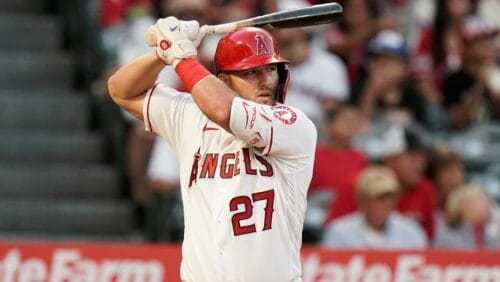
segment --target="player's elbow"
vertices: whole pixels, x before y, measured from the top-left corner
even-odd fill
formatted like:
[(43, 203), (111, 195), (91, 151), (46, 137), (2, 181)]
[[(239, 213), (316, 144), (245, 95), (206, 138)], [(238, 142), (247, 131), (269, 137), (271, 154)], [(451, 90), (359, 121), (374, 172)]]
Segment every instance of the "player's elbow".
[(214, 111), (214, 112), (211, 117), (209, 117), (213, 122), (217, 124), (223, 128), (227, 131), (230, 132), (230, 120), (231, 108), (227, 108), (221, 107)]
[(126, 88), (124, 88), (122, 83), (121, 83), (119, 78), (115, 74), (110, 77), (107, 82), (108, 92), (111, 98), (114, 102), (120, 106), (122, 102), (126, 100), (125, 98), (127, 97)]
[(120, 90), (118, 80), (115, 75), (112, 75), (108, 80), (107, 82), (108, 92), (111, 98), (114, 100), (118, 97), (119, 97), (119, 94)]

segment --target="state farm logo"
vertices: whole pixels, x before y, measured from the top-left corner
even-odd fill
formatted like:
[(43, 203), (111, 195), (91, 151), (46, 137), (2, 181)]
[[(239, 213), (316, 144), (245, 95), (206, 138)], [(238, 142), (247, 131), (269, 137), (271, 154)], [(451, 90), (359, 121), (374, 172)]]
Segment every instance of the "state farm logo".
[(302, 258), (303, 272), (303, 282), (318, 282), (322, 281), (335, 282), (348, 282), (352, 281), (361, 282), (483, 282), (487, 282), (500, 281), (500, 267), (496, 265), (485, 265), (469, 264), (462, 262), (458, 264), (448, 263), (438, 264), (428, 262), (425, 256), (420, 254), (403, 254), (395, 258), (395, 262), (384, 261), (382, 256), (376, 262), (368, 261), (364, 255), (353, 255), (347, 263), (331, 262), (321, 262), (320, 256), (316, 254), (312, 254)]
[(54, 282), (99, 281), (104, 282), (159, 282), (164, 281), (164, 268), (160, 261), (153, 260), (119, 259), (111, 259), (97, 260), (89, 258), (84, 258), (79, 250), (75, 249), (56, 249), (50, 258), (28, 257), (22, 257), (22, 253), (17, 249), (10, 249), (5, 253), (5, 257), (0, 262), (0, 281), (5, 282), (43, 281)]
[(297, 117), (297, 114), (290, 108), (284, 105), (277, 105), (270, 108), (273, 110), (273, 116), (281, 121), (285, 124), (292, 124), (296, 121)]

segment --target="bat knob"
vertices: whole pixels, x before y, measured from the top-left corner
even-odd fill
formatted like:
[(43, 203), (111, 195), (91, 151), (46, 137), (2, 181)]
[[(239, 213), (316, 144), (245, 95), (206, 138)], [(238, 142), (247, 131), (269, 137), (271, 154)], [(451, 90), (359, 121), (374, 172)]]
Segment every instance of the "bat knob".
[(155, 47), (157, 44), (157, 35), (155, 30), (153, 29), (156, 27), (152, 26), (147, 30), (146, 35), (146, 41), (147, 45), (151, 47)]

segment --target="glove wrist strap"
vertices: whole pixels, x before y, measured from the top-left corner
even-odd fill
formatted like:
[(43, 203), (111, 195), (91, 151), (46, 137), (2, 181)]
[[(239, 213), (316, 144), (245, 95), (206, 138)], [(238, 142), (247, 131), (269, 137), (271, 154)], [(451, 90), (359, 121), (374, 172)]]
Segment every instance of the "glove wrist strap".
[(212, 74), (208, 70), (197, 61), (192, 58), (186, 58), (188, 59), (183, 59), (179, 61), (175, 67), (175, 70), (181, 80), (186, 88), (187, 88), (190, 93), (194, 87), (200, 80)]

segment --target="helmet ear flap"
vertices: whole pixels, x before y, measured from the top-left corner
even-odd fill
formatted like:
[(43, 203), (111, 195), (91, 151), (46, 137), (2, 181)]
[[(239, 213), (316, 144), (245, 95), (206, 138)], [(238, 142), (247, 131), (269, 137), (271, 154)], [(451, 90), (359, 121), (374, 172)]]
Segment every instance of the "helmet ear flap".
[(279, 78), (279, 82), (278, 87), (276, 93), (276, 98), (275, 100), (279, 103), (284, 103), (285, 101), (288, 84), (290, 78), (290, 74), (287, 65), (284, 63), (278, 63), (277, 65)]

